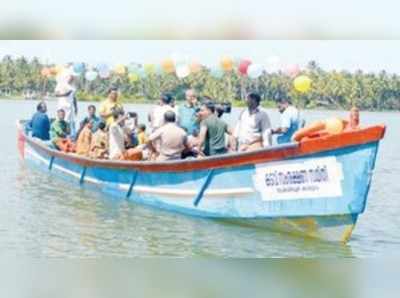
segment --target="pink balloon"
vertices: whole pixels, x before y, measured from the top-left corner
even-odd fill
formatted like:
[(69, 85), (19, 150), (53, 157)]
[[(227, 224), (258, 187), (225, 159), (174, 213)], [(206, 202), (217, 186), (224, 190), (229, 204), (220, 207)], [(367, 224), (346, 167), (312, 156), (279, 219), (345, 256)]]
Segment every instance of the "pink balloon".
[(286, 66), (285, 70), (285, 74), (287, 74), (289, 76), (293, 78), (299, 75), (300, 71), (301, 71), (299, 65), (295, 64), (291, 64), (287, 66)]

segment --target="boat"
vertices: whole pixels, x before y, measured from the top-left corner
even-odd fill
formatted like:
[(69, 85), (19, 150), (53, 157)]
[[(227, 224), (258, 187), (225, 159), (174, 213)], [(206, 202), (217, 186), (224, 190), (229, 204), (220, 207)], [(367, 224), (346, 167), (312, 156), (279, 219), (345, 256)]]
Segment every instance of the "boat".
[(63, 177), (69, 179), (79, 187), (90, 187), (105, 193), (110, 196), (169, 211), (197, 217), (220, 220), (258, 227), (308, 238), (316, 238), (329, 241), (346, 243), (350, 238), (358, 218), (365, 210), (379, 145), (385, 134), (385, 126), (379, 125), (284, 145), (280, 145), (249, 152), (228, 154), (198, 159), (190, 159), (163, 162), (95, 160), (54, 150), (39, 140), (31, 137), (24, 131), (24, 121), (17, 121), (18, 147), (21, 158), (29, 165), (46, 172), (50, 175)]

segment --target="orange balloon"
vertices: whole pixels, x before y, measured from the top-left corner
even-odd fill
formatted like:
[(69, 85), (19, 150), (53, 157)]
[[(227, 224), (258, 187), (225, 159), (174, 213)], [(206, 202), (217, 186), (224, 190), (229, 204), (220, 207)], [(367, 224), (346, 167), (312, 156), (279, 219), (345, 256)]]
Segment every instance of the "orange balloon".
[(227, 56), (223, 56), (225, 57), (222, 57), (221, 62), (220, 64), (222, 69), (225, 71), (231, 71), (233, 69), (234, 63), (233, 59)]
[(197, 73), (201, 71), (202, 67), (202, 65), (196, 61), (194, 61), (189, 65), (191, 73)]
[(51, 75), (51, 70), (49, 68), (45, 67), (41, 70), (41, 75), (47, 77), (50, 75)]
[(161, 62), (161, 66), (164, 72), (168, 73), (172, 73), (175, 72), (175, 65), (174, 61), (170, 58), (167, 58)]

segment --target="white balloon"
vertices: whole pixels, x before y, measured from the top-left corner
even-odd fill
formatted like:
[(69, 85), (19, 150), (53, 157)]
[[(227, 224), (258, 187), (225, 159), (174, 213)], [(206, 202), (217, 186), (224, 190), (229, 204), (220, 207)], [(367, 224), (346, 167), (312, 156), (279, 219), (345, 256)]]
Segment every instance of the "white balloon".
[(276, 56), (272, 56), (268, 58), (266, 62), (266, 71), (269, 73), (279, 72), (283, 67), (280, 57)]
[(97, 78), (98, 74), (96, 71), (88, 71), (85, 75), (86, 80), (90, 81), (94, 81)]
[(182, 79), (190, 75), (190, 68), (189, 66), (185, 64), (186, 65), (181, 65), (177, 66), (176, 70), (176, 74), (178, 78)]
[(248, 68), (248, 76), (253, 79), (255, 79), (259, 77), (263, 74), (264, 70), (264, 67), (260, 64), (251, 64)]
[(99, 71), (99, 77), (103, 79), (106, 79), (110, 77), (111, 73), (109, 69), (103, 69)]

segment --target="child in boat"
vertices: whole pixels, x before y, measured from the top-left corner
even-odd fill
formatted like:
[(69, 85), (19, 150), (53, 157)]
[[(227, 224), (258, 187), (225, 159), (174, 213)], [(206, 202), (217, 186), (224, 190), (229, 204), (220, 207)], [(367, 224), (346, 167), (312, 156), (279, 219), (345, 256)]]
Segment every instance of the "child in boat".
[(88, 156), (90, 151), (90, 147), (93, 133), (92, 134), (93, 125), (93, 121), (91, 120), (85, 119), (85, 123), (78, 137), (76, 144), (76, 153), (79, 155)]
[(50, 135), (52, 143), (54, 144), (56, 148), (64, 152), (75, 152), (75, 146), (71, 140), (70, 135), (71, 131), (69, 123), (65, 121), (65, 112), (62, 108), (57, 111), (57, 118), (52, 124), (50, 130)]
[(138, 145), (144, 145), (146, 144), (148, 140), (147, 141), (146, 129), (146, 125), (144, 124), (140, 124), (138, 127), (137, 140), (138, 138)]
[(95, 159), (107, 159), (108, 157), (108, 134), (106, 130), (106, 125), (104, 121), (102, 121), (98, 123), (98, 127), (97, 131), (93, 134), (91, 141), (89, 153), (89, 157)]

